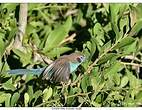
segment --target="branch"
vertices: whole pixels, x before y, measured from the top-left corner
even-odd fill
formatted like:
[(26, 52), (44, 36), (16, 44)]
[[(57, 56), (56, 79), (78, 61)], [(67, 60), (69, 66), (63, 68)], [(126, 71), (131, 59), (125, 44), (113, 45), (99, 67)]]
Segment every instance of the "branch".
[(23, 37), (25, 33), (27, 22), (27, 17), (28, 7), (27, 3), (23, 3), (21, 4), (20, 5), (19, 18), (19, 25), (17, 34), (15, 38), (14, 45), (13, 43), (14, 48), (21, 48), (22, 46)]
[(75, 9), (73, 10), (68, 10), (65, 15), (65, 17), (66, 17), (73, 14), (77, 14), (78, 10), (79, 9)]
[(130, 32), (129, 34), (125, 34), (123, 38), (118, 39), (118, 41), (116, 41), (116, 43), (112, 45), (113, 46), (108, 49), (104, 51), (104, 53), (99, 56), (88, 68), (86, 72), (89, 73), (90, 73), (93, 68), (98, 62), (101, 58), (105, 56), (109, 51), (113, 51), (112, 50), (120, 41), (129, 36)]
[[(81, 96), (85, 96), (91, 94), (93, 92), (88, 92), (86, 93), (79, 93), (67, 96), (67, 99), (73, 97)], [(50, 101), (44, 102), (36, 106), (36, 107), (40, 107), (46, 104), (59, 101), (61, 98), (57, 98), (59, 99), (55, 99)]]
[(62, 41), (59, 45), (61, 45), (67, 42), (71, 42), (69, 43), (73, 42), (75, 37), (76, 37), (76, 33), (74, 33)]
[(22, 43), (23, 37), (25, 33), (27, 22), (27, 16), (28, 6), (25, 2), (25, 4), (20, 4), (19, 18), (19, 22), (18, 25), (19, 23), (18, 31), (16, 35), (15, 40), (13, 38), (12, 40), (8, 46), (6, 47), (5, 52), (5, 53), (10, 54), (10, 51), (14, 48), (24, 50), (23, 46), (22, 48)]
[(83, 77), (83, 75), (80, 75), (80, 73), (76, 80), (72, 83), (71, 82), (71, 86), (73, 86), (77, 84), (77, 82), (81, 81)]
[(124, 62), (120, 62), (121, 64), (134, 66), (141, 67), (142, 67), (142, 65), (140, 64), (132, 63)]
[(41, 62), (45, 62), (47, 64), (51, 64), (53, 61), (46, 57), (48, 56), (45, 55), (41, 52), (39, 50), (35, 44), (31, 43), (30, 44), (31, 49), (32, 47), (33, 57), (34, 62), (40, 61)]
[(128, 59), (137, 61), (141, 63), (142, 61), (136, 57), (131, 55), (126, 56), (122, 57), (125, 59)]

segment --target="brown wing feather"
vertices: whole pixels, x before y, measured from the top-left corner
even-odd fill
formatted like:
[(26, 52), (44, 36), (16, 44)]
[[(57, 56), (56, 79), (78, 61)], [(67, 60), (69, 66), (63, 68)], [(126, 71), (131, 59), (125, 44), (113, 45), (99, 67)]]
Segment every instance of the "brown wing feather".
[(53, 81), (54, 82), (62, 82), (60, 81), (66, 82), (69, 78), (70, 73), (68, 72), (70, 72), (69, 67), (69, 63), (63, 58), (65, 57), (62, 57), (56, 60), (44, 70), (43, 75), (43, 79), (49, 79)]
[(65, 62), (65, 63), (60, 64), (62, 63), (56, 63), (54, 67), (55, 72), (54, 73), (51, 78), (51, 80), (55, 82), (59, 82), (63, 81), (64, 82), (68, 81), (70, 73), (69, 68), (69, 63)]
[(59, 82), (63, 81), (64, 82), (68, 81), (70, 73), (70, 67), (69, 62), (78, 62), (77, 60), (78, 56), (82, 55), (79, 53), (71, 53), (73, 54), (61, 56), (60, 58), (56, 60), (43, 71), (43, 79), (50, 79), (55, 82)]

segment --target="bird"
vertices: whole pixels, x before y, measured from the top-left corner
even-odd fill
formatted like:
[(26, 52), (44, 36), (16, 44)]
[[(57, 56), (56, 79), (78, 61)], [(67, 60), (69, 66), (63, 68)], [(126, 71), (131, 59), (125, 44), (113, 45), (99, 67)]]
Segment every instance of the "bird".
[(42, 75), (42, 79), (45, 80), (49, 80), (56, 83), (59, 82), (68, 82), (69, 80), (70, 74), (74, 72), (78, 67), (78, 66), (82, 64), (81, 63), (85, 61), (85, 56), (78, 52), (76, 52), (68, 55), (64, 55), (54, 61), (48, 66), (42, 68), (34, 69), (17, 69), (6, 71), (10, 74), (22, 75), (27, 74)]

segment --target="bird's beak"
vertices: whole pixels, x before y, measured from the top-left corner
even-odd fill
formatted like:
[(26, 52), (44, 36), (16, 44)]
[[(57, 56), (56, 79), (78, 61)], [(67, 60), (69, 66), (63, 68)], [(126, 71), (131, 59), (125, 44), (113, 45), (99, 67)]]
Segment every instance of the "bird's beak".
[(83, 57), (83, 62), (85, 62), (86, 58), (86, 56)]

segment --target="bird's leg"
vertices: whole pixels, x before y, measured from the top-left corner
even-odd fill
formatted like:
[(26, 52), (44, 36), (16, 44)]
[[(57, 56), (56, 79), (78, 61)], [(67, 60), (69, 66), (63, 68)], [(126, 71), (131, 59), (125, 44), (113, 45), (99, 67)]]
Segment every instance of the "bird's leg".
[(83, 77), (84, 76), (79, 74), (76, 80), (70, 84), (72, 86), (77, 85), (77, 84)]
[(61, 93), (63, 93), (65, 87), (65, 83), (63, 82), (61, 82), (62, 88)]
[(71, 79), (67, 82), (67, 86), (71, 85)]
[(67, 88), (70, 84), (71, 86), (71, 81), (70, 79), (67, 83), (61, 82), (62, 86), (62, 88), (61, 92), (63, 92), (65, 88)]

